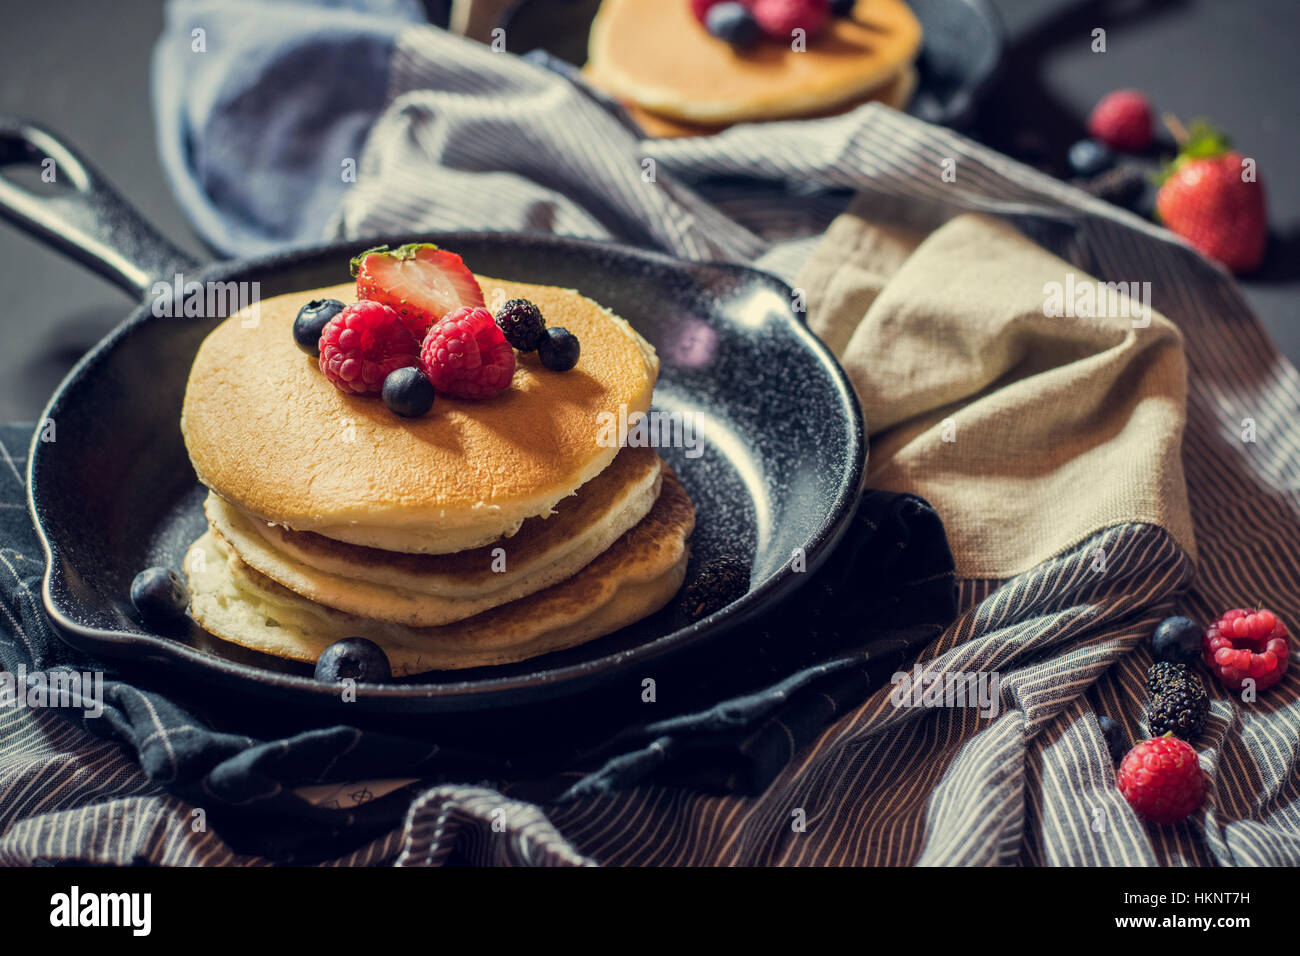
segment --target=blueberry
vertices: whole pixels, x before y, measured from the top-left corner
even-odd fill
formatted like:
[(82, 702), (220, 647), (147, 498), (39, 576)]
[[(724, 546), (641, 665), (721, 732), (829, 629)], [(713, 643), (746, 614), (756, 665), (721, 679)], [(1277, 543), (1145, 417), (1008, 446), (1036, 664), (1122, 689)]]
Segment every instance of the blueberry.
[(761, 30), (754, 16), (746, 6), (739, 2), (724, 2), (713, 5), (708, 11), (705, 20), (706, 28), (710, 34), (740, 49), (748, 48), (758, 40)]
[(168, 628), (184, 621), (190, 598), (188, 587), (176, 572), (168, 568), (154, 566), (147, 568), (136, 575), (130, 587), (130, 599), (141, 621), (148, 626), (158, 628)]
[(851, 16), (858, 0), (832, 0), (831, 5), (831, 11), (834, 16), (843, 17)]
[(391, 678), (391, 667), (386, 654), (378, 644), (366, 638), (350, 637), (328, 645), (318, 658), (315, 670), (315, 679), (332, 683), (347, 679), (371, 683), (384, 682)]
[(333, 299), (317, 299), (309, 302), (300, 309), (293, 324), (293, 333), (296, 344), (304, 351), (315, 357), (319, 357), (319, 339), (324, 326), (336, 315), (345, 308), (344, 303)]
[(546, 323), (539, 308), (533, 303), (524, 299), (515, 299), (507, 302), (495, 315), (495, 321), (512, 347), (522, 352), (534, 351), (545, 334)]
[(1108, 749), (1113, 761), (1118, 764), (1130, 748), (1125, 734), (1119, 723), (1110, 717), (1098, 715), (1097, 721), (1106, 739)]
[(1110, 168), (1115, 163), (1115, 154), (1105, 145), (1090, 138), (1076, 142), (1068, 151), (1068, 163), (1074, 174), (1081, 176), (1094, 176)]
[(420, 417), (427, 413), (434, 403), (435, 391), (425, 374), (414, 366), (396, 369), (385, 378), (382, 388), (382, 398), (386, 406), (397, 415), (410, 418)]
[(580, 353), (579, 339), (565, 328), (548, 328), (537, 349), (540, 360), (545, 367), (553, 371), (562, 372), (570, 370), (577, 364)]
[(1152, 636), (1152, 648), (1155, 658), (1159, 661), (1187, 664), (1191, 664), (1197, 660), (1202, 651), (1203, 630), (1197, 623), (1186, 617), (1176, 616), (1164, 620), (1156, 628)]

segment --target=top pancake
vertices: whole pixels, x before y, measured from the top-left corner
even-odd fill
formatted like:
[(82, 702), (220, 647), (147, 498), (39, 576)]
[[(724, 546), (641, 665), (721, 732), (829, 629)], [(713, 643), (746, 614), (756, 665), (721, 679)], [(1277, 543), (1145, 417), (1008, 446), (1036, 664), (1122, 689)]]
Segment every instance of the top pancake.
[(347, 395), (335, 388), (294, 342), (290, 327), (299, 308), (313, 298), (355, 299), (352, 284), (279, 296), (262, 302), (256, 322), (240, 311), (223, 322), (202, 343), (191, 370), (180, 425), (199, 480), (230, 502), (267, 521), (360, 545), (416, 553), (448, 553), (478, 546), (514, 533), (526, 518), (549, 513), (555, 504), (606, 468), (620, 449), (600, 444), (600, 412), (647, 411), (659, 368), (654, 351), (625, 321), (576, 291), (479, 277), (488, 302), (520, 297), (536, 302), (552, 327), (568, 328), (581, 340), (581, 356), (575, 369), (559, 374), (543, 368), (535, 353), (520, 356), (511, 387), (489, 400), (474, 401), (439, 395), (432, 410), (420, 419), (401, 419), (376, 398)]
[(588, 72), (596, 86), (664, 117), (699, 125), (721, 125), (747, 121), (794, 117), (825, 112), (866, 95), (888, 81), (914, 60), (921, 45), (921, 26), (903, 0), (859, 0), (853, 18), (833, 18), (821, 35), (808, 40), (806, 50), (796, 53), (791, 43), (765, 38), (743, 53), (709, 34), (695, 18), (686, 0), (604, 0), (591, 29)]

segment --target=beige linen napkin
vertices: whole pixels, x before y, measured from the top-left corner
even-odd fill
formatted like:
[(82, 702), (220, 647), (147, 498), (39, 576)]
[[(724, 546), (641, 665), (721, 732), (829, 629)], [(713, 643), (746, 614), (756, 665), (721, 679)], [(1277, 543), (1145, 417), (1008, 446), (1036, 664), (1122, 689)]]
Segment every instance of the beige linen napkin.
[(945, 522), (959, 577), (1011, 578), (1113, 525), (1139, 521), (1163, 526), (1194, 557), (1194, 541), (1180, 454), (1185, 409), (1186, 373), (1181, 334), (1170, 321), (1152, 309), (1141, 285), (1113, 290), (1036, 245), (1007, 224), (979, 215), (961, 215), (926, 232), (925, 224), (869, 221), (865, 201), (835, 220), (797, 280), (807, 297), (810, 325), (841, 360), (861, 400), (871, 440), (866, 483), (873, 488), (913, 492), (930, 501)]

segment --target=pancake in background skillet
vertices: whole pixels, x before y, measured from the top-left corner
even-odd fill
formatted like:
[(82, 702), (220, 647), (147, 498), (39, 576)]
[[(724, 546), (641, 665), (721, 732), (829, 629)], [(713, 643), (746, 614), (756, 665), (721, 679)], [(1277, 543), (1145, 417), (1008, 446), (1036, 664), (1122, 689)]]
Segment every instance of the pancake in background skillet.
[(808, 38), (805, 50), (792, 50), (792, 43), (765, 37), (742, 52), (709, 34), (693, 14), (689, 0), (604, 0), (592, 25), (586, 73), (595, 86), (662, 119), (690, 126), (717, 127), (741, 122), (823, 115), (864, 100), (898, 79), (909, 70), (921, 47), (921, 26), (903, 0), (860, 0), (851, 17), (833, 17), (819, 36)]

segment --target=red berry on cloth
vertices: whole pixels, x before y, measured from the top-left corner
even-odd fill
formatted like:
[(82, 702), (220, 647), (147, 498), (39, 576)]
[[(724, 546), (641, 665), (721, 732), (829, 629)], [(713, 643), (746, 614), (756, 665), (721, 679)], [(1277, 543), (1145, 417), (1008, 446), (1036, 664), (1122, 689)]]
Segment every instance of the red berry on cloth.
[(509, 386), (515, 369), (516, 362), (514, 350), (490, 313), (484, 308), (465, 307), (452, 312), (431, 328), (422, 345), (419, 364), (437, 392), (462, 398), (479, 399), (491, 397)]
[(346, 307), (324, 326), (319, 341), (319, 366), (322, 373), (340, 390), (352, 394), (379, 393), (387, 376), (394, 370), (418, 364), (419, 342), (398, 314), (387, 306), (377, 302), (361, 301)]
[(1094, 108), (1088, 120), (1088, 130), (1092, 137), (1119, 151), (1136, 153), (1144, 151), (1151, 144), (1153, 136), (1153, 123), (1150, 105), (1146, 97), (1136, 90), (1120, 90), (1111, 93), (1101, 99)]
[(755, 19), (765, 34), (771, 38), (786, 43), (791, 42), (794, 29), (803, 29), (810, 40), (821, 33), (831, 18), (830, 0), (753, 0), (752, 11)]
[(1198, 809), (1205, 800), (1206, 782), (1195, 750), (1185, 742), (1169, 735), (1140, 742), (1131, 749), (1120, 764), (1117, 774), (1117, 788), (1138, 814), (1151, 822), (1165, 824), (1181, 821)]
[(1203, 640), (1203, 657), (1207, 665), (1224, 686), (1234, 690), (1241, 689), (1247, 679), (1254, 680), (1255, 690), (1264, 690), (1279, 682), (1286, 673), (1289, 654), (1288, 632), (1286, 626), (1269, 610), (1250, 611), (1238, 608), (1226, 612), (1206, 629)]
[(1241, 154), (1226, 150), (1210, 156), (1183, 155), (1175, 164), (1156, 196), (1156, 212), (1161, 222), (1207, 257), (1219, 262), (1235, 273), (1251, 272), (1263, 262), (1268, 236), (1267, 213), (1263, 185), (1254, 175), (1247, 179), (1245, 161)]

